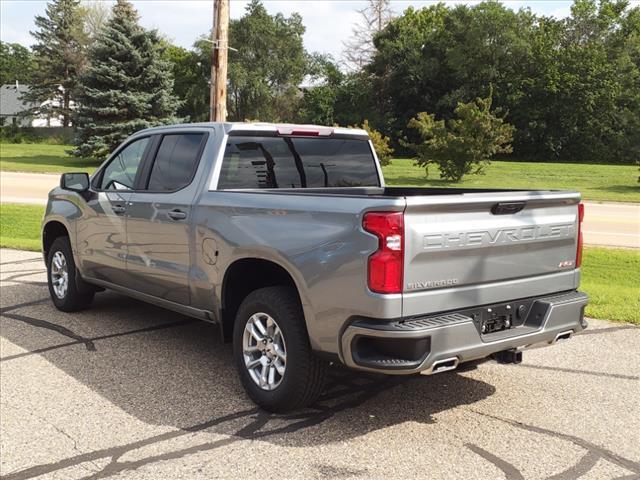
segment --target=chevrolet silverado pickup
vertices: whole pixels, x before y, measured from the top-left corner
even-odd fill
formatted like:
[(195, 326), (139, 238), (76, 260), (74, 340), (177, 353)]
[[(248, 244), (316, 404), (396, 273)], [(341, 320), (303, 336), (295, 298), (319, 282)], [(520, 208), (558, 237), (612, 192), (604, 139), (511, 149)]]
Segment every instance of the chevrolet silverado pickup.
[(462, 364), (490, 358), (506, 363), (518, 363), (526, 347), (551, 345), (585, 329), (584, 309), (589, 297), (579, 291), (583, 208), (577, 191), (386, 187), (373, 145), (363, 130), (282, 124), (206, 123), (158, 127), (138, 132), (121, 144), (94, 174), (70, 173), (62, 175), (60, 187), (50, 192), (41, 236), (52, 302), (63, 312), (77, 311), (89, 306), (96, 292), (109, 289), (219, 326), (221, 339), (233, 343), (233, 360), (250, 399), (270, 411), (285, 411), (311, 404), (321, 394), (329, 364), (338, 362), (357, 370), (397, 375), (436, 373), (455, 369)]

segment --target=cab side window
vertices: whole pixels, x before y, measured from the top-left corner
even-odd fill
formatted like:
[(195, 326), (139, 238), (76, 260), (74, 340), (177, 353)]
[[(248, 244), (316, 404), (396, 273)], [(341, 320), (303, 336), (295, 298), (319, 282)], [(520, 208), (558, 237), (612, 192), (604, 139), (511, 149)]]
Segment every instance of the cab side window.
[(146, 149), (151, 138), (147, 137), (135, 141), (131, 143), (118, 153), (104, 169), (100, 182), (99, 189), (104, 190), (131, 190), (134, 186), (134, 182)]
[(158, 192), (170, 192), (179, 190), (190, 184), (198, 166), (205, 134), (201, 133), (183, 133), (179, 134), (168, 134), (163, 136), (152, 167), (147, 190)]

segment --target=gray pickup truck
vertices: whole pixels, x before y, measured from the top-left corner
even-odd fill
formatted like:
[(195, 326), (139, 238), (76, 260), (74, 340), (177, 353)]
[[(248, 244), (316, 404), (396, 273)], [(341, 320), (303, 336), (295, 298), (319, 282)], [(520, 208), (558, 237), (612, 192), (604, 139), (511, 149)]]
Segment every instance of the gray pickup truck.
[(584, 309), (589, 297), (577, 291), (580, 277), (582, 204), (577, 192), (488, 189), (386, 187), (373, 146), (363, 130), (308, 126), (230, 123), (209, 123), (158, 127), (139, 132), (127, 139), (91, 177), (81, 173), (63, 174), (60, 187), (50, 192), (42, 233), (50, 294), (57, 309), (73, 312), (88, 307), (97, 291), (108, 289), (219, 325), (222, 340), (233, 342), (233, 356), (244, 388), (256, 403), (271, 411), (284, 411), (310, 404), (321, 394), (329, 363), (337, 361), (353, 369), (390, 374), (436, 373), (455, 369), (462, 363), (491, 358), (504, 363), (519, 363), (525, 347), (555, 344), (586, 328)]

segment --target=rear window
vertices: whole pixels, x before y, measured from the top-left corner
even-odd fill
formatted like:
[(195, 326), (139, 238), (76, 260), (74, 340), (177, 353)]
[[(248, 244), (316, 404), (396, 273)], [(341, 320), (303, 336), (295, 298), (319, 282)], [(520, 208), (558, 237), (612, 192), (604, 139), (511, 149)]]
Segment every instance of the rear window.
[(266, 137), (250, 136), (233, 136), (228, 138), (218, 185), (218, 189), (298, 188), (380, 186), (374, 158), (367, 139), (339, 138)]
[(149, 191), (175, 191), (183, 188), (191, 182), (199, 161), (201, 144), (204, 137), (203, 133), (194, 133), (190, 134), (170, 134), (163, 137), (152, 168), (148, 186)]

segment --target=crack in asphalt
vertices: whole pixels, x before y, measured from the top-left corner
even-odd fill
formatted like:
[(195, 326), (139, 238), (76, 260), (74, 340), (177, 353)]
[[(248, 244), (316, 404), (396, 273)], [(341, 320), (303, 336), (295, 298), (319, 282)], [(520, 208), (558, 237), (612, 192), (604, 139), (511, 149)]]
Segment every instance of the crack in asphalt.
[(360, 476), (368, 474), (368, 469), (356, 469), (339, 466), (332, 465), (328, 464), (315, 464), (314, 466), (323, 477), (335, 479), (340, 478), (348, 478), (356, 476)]
[[(196, 318), (189, 318), (184, 320), (177, 320), (174, 322), (168, 322), (141, 328), (91, 337), (81, 337), (75, 338), (65, 334), (66, 337), (74, 338), (75, 341), (45, 347), (0, 358), (0, 363), (50, 351), (82, 344), (86, 345), (89, 344), (93, 346), (93, 349), (87, 347), (87, 351), (96, 352), (95, 342), (112, 338), (122, 337), (139, 333), (144, 333), (149, 332), (187, 325), (198, 322)], [(2, 316), (15, 320), (18, 320), (33, 326), (46, 328), (61, 333), (60, 328), (70, 333), (70, 330), (54, 323), (48, 322), (24, 315), (18, 315), (14, 313), (8, 314), (4, 312), (7, 310), (0, 312)], [(32, 305), (41, 302), (39, 301), (29, 302), (28, 304)], [(46, 326), (38, 324), (40, 322), (45, 322)]]
[(36, 257), (32, 258), (26, 259), (21, 260), (4, 262), (0, 263), (0, 266), (7, 265), (12, 264), (10, 265), (18, 264), (22, 264), (34, 262), (38, 261), (42, 262), (44, 261), (42, 257)]
[(50, 298), (48, 297), (44, 297), (39, 299), (18, 304), (13, 305), (6, 307), (0, 308), (0, 314), (11, 311), (43, 303), (48, 302)]
[(506, 479), (511, 480), (524, 480), (524, 476), (522, 474), (515, 466), (501, 458), (489, 452), (474, 444), (468, 443), (464, 445), (475, 453), (495, 466), (505, 474)]
[(638, 329), (640, 327), (632, 325), (621, 325), (623, 326), (590, 329), (584, 330), (575, 336), (578, 337), (585, 335), (591, 335), (604, 333), (608, 333), (621, 330)]
[[(3, 277), (0, 282), (9, 282), (14, 283), (34, 285), (43, 286), (48, 286), (47, 282), (40, 282), (21, 280), (22, 277), (26, 277), (41, 274), (46, 273), (46, 270), (38, 269), (39, 270), (17, 271), (18, 272), (22, 272), (7, 277)], [(5, 272), (8, 273), (16, 273), (13, 271), (11, 272)]]
[(79, 343), (83, 343), (88, 351), (95, 351), (96, 349), (92, 340), (80, 335), (65, 327), (51, 322), (19, 314), (3, 312), (1, 316), (25, 323), (32, 326), (49, 330), (59, 333), (59, 334), (77, 341)]
[[(561, 472), (548, 477), (547, 480), (567, 480), (574, 479), (589, 472), (600, 459), (605, 460), (634, 473), (630, 476), (625, 475), (619, 478), (640, 478), (640, 463), (633, 461), (600, 446), (576, 436), (539, 427), (508, 419), (503, 418), (472, 409), (469, 410), (479, 415), (499, 421), (520, 429), (552, 437), (570, 442), (588, 451), (576, 464)], [(486, 459), (502, 470), (505, 461), (495, 456), (490, 460), (488, 456), (482, 456)], [(504, 463), (497, 464), (492, 461), (497, 459)], [(523, 475), (518, 470), (518, 474)]]
[[(77, 439), (68, 433), (63, 429), (49, 420), (31, 411), (28, 411), (27, 414), (39, 420), (53, 428), (56, 431), (69, 440), (73, 445), (73, 449), (80, 453), (83, 453), (79, 448)], [(5, 403), (3, 407), (8, 407), (18, 411), (21, 415), (25, 413), (23, 410), (9, 403)], [(94, 467), (99, 468), (99, 466), (92, 462), (90, 462)], [(91, 471), (85, 466), (82, 467), (89, 472)]]
[[(33, 286), (44, 287), (48, 287), (48, 286), (47, 282), (40, 282), (24, 280), (18, 280), (14, 279), (9, 282), (16, 284)], [(6, 281), (3, 278), (0, 282)]]
[(537, 365), (523, 364), (519, 364), (516, 368), (528, 368), (542, 370), (554, 371), (558, 371), (566, 373), (584, 374), (586, 375), (599, 376), (607, 378), (614, 378), (628, 380), (640, 380), (640, 376), (627, 375), (623, 374), (612, 373), (592, 371), (590, 370), (573, 369), (561, 367), (554, 367)]
[(578, 478), (587, 473), (593, 468), (600, 459), (600, 457), (596, 452), (588, 451), (576, 464), (559, 473), (547, 478), (547, 480), (572, 480)]
[[(196, 453), (213, 450), (237, 442), (247, 440), (255, 440), (281, 434), (289, 434), (318, 425), (339, 413), (349, 409), (356, 408), (390, 388), (412, 379), (384, 379), (381, 385), (379, 379), (368, 379), (366, 384), (358, 384), (336, 378), (332, 386), (347, 386), (339, 391), (339, 395), (329, 393), (321, 398), (317, 406), (310, 407), (306, 412), (281, 415), (267, 412), (256, 407), (209, 420), (205, 422), (154, 436), (127, 444), (94, 451), (67, 458), (53, 463), (34, 466), (3, 476), (4, 480), (23, 480), (77, 466), (83, 463), (107, 458), (111, 461), (96, 472), (84, 478), (84, 480), (95, 480), (118, 474), (125, 471), (131, 471), (157, 462), (181, 458)], [(232, 421), (249, 419), (249, 423), (241, 427), (231, 434), (215, 431), (211, 433), (228, 434), (228, 438), (208, 442), (132, 461), (119, 461), (121, 457), (138, 449), (206, 430)], [(272, 420), (290, 422), (283, 426), (262, 430)], [(340, 401), (334, 405), (324, 405), (320, 403), (336, 398)]]

